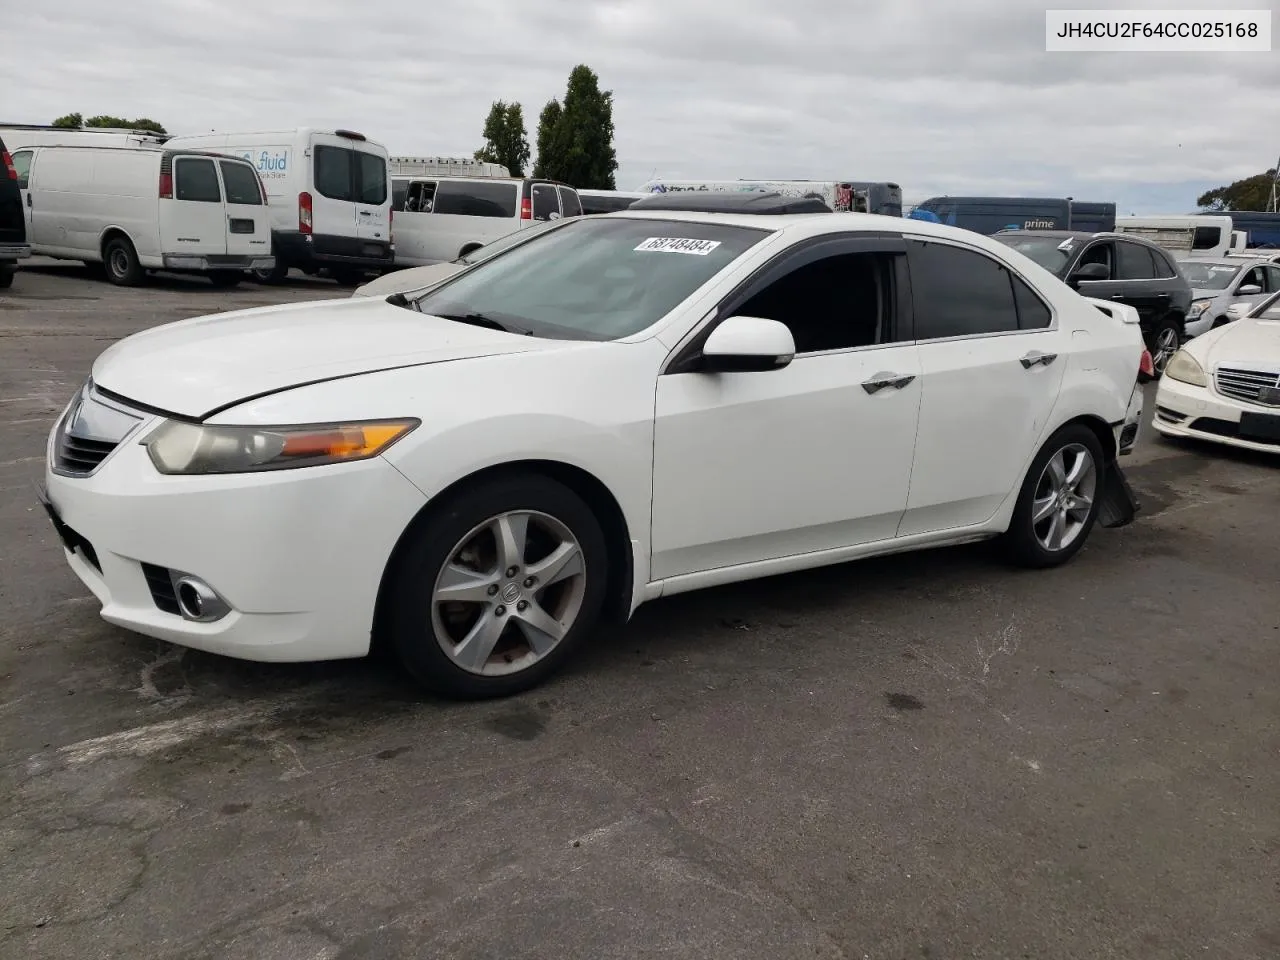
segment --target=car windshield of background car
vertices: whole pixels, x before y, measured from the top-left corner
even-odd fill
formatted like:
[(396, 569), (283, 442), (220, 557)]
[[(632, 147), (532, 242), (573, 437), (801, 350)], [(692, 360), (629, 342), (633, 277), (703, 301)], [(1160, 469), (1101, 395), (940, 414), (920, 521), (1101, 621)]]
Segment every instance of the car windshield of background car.
[(715, 223), (649, 219), (607, 219), (572, 221), (479, 264), (416, 300), (417, 310), (427, 314), (494, 322), (536, 336), (558, 339), (609, 340), (630, 336), (652, 325), (741, 255), (773, 231)]
[(994, 237), (1022, 254), (1056, 275), (1061, 276), (1077, 247), (1074, 241), (1055, 238), (1035, 237), (998, 236)]
[(1224, 290), (1241, 269), (1239, 265), (1213, 263), (1200, 261), (1184, 260), (1179, 263), (1180, 270), (1190, 286), (1197, 289)]

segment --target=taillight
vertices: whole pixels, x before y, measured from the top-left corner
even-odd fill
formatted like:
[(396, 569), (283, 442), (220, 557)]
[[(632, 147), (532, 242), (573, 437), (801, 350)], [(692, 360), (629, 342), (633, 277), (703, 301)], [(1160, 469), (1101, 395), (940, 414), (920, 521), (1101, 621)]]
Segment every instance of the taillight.
[(521, 209), (521, 220), (532, 220), (532, 204), (530, 198), (527, 197), (522, 200)]
[(1140, 373), (1149, 377), (1154, 377), (1155, 372), (1153, 359), (1149, 351), (1144, 348), (1140, 362)]
[(161, 172), (159, 176), (158, 193), (160, 199), (173, 199), (173, 185), (172, 174), (167, 172)]
[(312, 195), (308, 192), (303, 192), (299, 194), (298, 203), (298, 220), (299, 232), (303, 234), (311, 234), (313, 226), (312, 207)]
[(19, 180), (18, 175), (11, 156), (6, 149), (0, 152), (0, 157), (7, 172), (8, 179), (15, 180)]

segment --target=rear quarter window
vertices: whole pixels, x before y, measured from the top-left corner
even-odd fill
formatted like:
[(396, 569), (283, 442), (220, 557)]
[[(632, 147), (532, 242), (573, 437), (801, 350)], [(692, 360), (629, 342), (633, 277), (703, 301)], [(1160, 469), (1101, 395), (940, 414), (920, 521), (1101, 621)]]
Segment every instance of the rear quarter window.
[(511, 218), (516, 217), (519, 191), (517, 184), (502, 182), (489, 183), (448, 181), (444, 180), (437, 186), (433, 209), (433, 213), (498, 218)]

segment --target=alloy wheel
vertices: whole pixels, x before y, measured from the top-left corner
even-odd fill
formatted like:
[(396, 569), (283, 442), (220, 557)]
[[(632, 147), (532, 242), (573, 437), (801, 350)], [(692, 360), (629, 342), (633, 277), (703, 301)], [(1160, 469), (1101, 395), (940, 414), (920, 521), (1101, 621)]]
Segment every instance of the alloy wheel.
[(1166, 327), (1160, 331), (1156, 339), (1155, 348), (1152, 352), (1153, 365), (1157, 373), (1162, 375), (1169, 361), (1177, 351), (1180, 345), (1178, 333), (1173, 327)]
[(1084, 531), (1097, 492), (1098, 470), (1092, 454), (1082, 443), (1071, 443), (1058, 450), (1048, 461), (1039, 479), (1032, 502), (1031, 521), (1036, 539), (1046, 551), (1057, 552), (1068, 548)]

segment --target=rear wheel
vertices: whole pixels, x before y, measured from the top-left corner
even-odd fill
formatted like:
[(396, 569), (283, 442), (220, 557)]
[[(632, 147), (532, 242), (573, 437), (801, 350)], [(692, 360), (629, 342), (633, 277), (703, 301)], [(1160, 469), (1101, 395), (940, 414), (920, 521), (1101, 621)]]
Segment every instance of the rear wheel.
[(104, 248), (104, 262), (107, 278), (113, 284), (123, 286), (138, 286), (144, 282), (146, 274), (139, 261), (133, 245), (127, 237), (118, 235), (109, 239)]
[(365, 274), (362, 270), (346, 268), (332, 270), (331, 275), (332, 279), (341, 286), (352, 287), (360, 285), (364, 278)]
[(236, 270), (216, 270), (209, 273), (209, 279), (214, 287), (226, 289), (233, 288), (239, 285), (243, 278), (243, 272)]
[(11, 287), (14, 281), (16, 271), (13, 267), (4, 264), (0, 264), (0, 289), (7, 289)]
[(430, 691), (453, 698), (476, 699), (506, 696), (537, 686), (561, 667), (598, 621), (606, 588), (607, 548), (603, 532), (591, 509), (573, 491), (546, 477), (529, 474), (480, 483), (443, 503), (415, 528), (389, 576), (384, 623), (388, 641), (410, 673)]
[(1147, 346), (1152, 358), (1154, 369), (1157, 377), (1162, 376), (1165, 368), (1172, 357), (1180, 347), (1183, 339), (1182, 329), (1178, 323), (1174, 320), (1166, 318), (1159, 323), (1148, 338)]
[(269, 269), (256, 269), (249, 271), (252, 278), (255, 282), (263, 284), (277, 284), (281, 282), (286, 278), (288, 271), (288, 267), (277, 261), (276, 265)]
[(1004, 543), (1010, 558), (1024, 566), (1040, 568), (1056, 566), (1067, 562), (1082, 548), (1095, 522), (1100, 505), (1106, 466), (1101, 445), (1092, 430), (1080, 424), (1071, 424), (1055, 433), (1037, 454), (1024, 480)]

